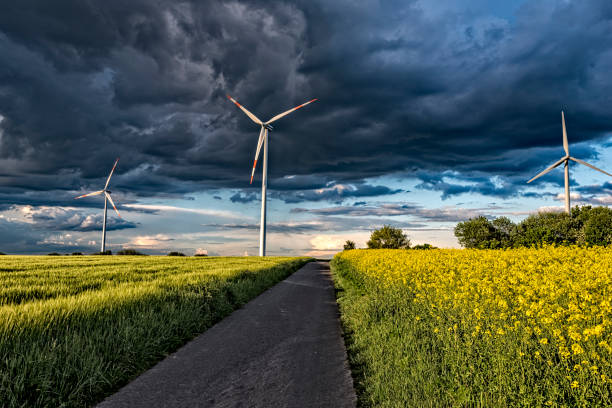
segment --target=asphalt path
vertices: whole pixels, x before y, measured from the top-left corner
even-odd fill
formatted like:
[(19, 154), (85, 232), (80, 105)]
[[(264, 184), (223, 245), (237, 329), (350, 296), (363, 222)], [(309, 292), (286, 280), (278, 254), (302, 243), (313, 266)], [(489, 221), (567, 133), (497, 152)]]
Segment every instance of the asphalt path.
[(337, 306), (328, 262), (311, 262), (289, 277), (256, 298), (159, 363), (97, 406), (101, 408), (122, 407), (355, 407), (356, 400), (341, 331)]

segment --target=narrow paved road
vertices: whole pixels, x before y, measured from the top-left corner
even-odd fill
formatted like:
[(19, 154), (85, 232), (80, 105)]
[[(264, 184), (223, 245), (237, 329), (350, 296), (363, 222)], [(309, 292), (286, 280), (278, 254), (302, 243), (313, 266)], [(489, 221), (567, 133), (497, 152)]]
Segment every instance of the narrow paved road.
[(311, 262), (288, 278), (262, 294), (189, 343), (101, 403), (100, 408), (125, 407), (354, 407), (356, 399), (346, 356), (328, 262)]

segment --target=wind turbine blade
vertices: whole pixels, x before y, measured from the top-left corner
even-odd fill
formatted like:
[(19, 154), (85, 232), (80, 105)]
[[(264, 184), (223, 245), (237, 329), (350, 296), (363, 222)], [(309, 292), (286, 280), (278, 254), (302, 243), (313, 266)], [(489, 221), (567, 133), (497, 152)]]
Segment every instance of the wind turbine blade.
[(612, 174), (606, 172), (582, 160), (572, 157), (570, 157), (570, 159), (578, 163), (582, 164), (607, 175), (612, 177)]
[(77, 199), (83, 198), (85, 197), (99, 195), (105, 192), (103, 191), (105, 190), (102, 190), (98, 191), (86, 194), (76, 197), (74, 198)]
[(568, 160), (564, 157), (534, 177), (528, 181), (526, 182), (529, 183), (538, 178), (544, 175), (552, 170), (557, 167), (565, 161)]
[(275, 116), (265, 123), (269, 124), (287, 115), (292, 112), (305, 106), (317, 100), (316, 98), (309, 101), (291, 109), (280, 114)]
[(253, 114), (240, 104), (234, 99), (229, 95), (226, 96), (246, 114), (251, 120), (260, 125), (262, 125), (262, 122)]
[(122, 218), (115, 205), (110, 195), (110, 194), (105, 191), (104, 193), (106, 197), (112, 205), (115, 211), (120, 218)]
[(564, 117), (564, 113), (562, 110), (562, 120), (563, 140), (563, 146), (567, 156), (569, 156), (569, 151), (567, 135)]
[(105, 185), (104, 190), (106, 190), (108, 186), (112, 175), (117, 165), (119, 158), (117, 158), (111, 171), (108, 177)]
[(253, 165), (251, 178), (250, 180), (250, 184), (252, 184), (253, 179), (256, 168), (256, 166), (258, 158), (264, 138), (264, 133), (265, 129), (262, 125), (261, 129), (258, 142), (255, 158)]

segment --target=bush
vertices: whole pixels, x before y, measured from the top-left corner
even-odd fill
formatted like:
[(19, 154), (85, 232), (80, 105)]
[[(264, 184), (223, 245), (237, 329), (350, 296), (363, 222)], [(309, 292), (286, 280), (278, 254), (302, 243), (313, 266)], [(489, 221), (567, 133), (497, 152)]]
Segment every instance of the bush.
[(2, 255), (7, 255), (5, 253), (1, 252), (0, 253), (0, 257)]
[(438, 248), (427, 243), (423, 243), (425, 244), (420, 244), (413, 247), (410, 249), (421, 250), (438, 249)]
[(343, 248), (345, 250), (349, 250), (356, 249), (356, 246), (355, 242), (351, 240), (347, 240), (344, 245)]
[(84, 255), (80, 252), (73, 252), (71, 255), (75, 256), (79, 256)]
[(594, 245), (607, 246), (612, 244), (612, 210), (605, 207), (598, 207), (591, 210), (589, 218), (584, 225), (583, 232), (584, 240), (587, 245)]
[(180, 252), (173, 251), (169, 253), (168, 252), (168, 256), (178, 256), (183, 257), (186, 255)]
[(118, 252), (117, 251), (117, 255), (123, 255), (138, 256), (142, 256), (147, 255), (134, 249), (123, 249)]
[(197, 253), (193, 255), (196, 257), (206, 257), (209, 255), (207, 254), (201, 253)]
[(107, 250), (103, 252), (98, 252), (91, 254), (94, 255), (112, 255), (112, 251), (111, 250)]
[(410, 241), (401, 229), (392, 227), (390, 225), (386, 225), (372, 232), (370, 239), (367, 243), (368, 249), (406, 249), (410, 247)]
[(484, 216), (480, 216), (467, 221), (458, 223), (454, 230), (454, 233), (461, 245), (466, 248), (486, 249), (491, 248), (495, 235), (495, 229), (491, 222)]
[(532, 246), (553, 245), (565, 245), (576, 244), (578, 236), (576, 226), (576, 222), (566, 213), (543, 212), (537, 214), (531, 215), (521, 222), (517, 228), (517, 234), (516, 245), (528, 247)]
[(59, 256), (62, 255), (56, 252), (53, 252), (46, 255), (51, 256)]
[(565, 213), (553, 212), (543, 212), (530, 215), (517, 225), (504, 216), (491, 221), (482, 216), (458, 223), (454, 232), (460, 244), (466, 248), (491, 249), (517, 247), (526, 247), (548, 245), (554, 245), (607, 246), (612, 244), (612, 209), (606, 207), (576, 206), (569, 215)]

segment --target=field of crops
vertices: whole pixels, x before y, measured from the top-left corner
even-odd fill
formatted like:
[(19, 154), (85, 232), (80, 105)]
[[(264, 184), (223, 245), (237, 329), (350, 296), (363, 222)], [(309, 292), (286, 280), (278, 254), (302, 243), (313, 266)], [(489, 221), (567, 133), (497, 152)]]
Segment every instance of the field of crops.
[(332, 262), (349, 354), (361, 406), (484, 406), (546, 406), (581, 407), (612, 406), (612, 248), (559, 248), (501, 250), (352, 250), (339, 253)]
[(1, 256), (0, 261), (0, 406), (87, 406), (96, 402), (217, 321), (306, 263), (309, 258), (199, 258), (100, 256), (27, 257), (23, 256)]

